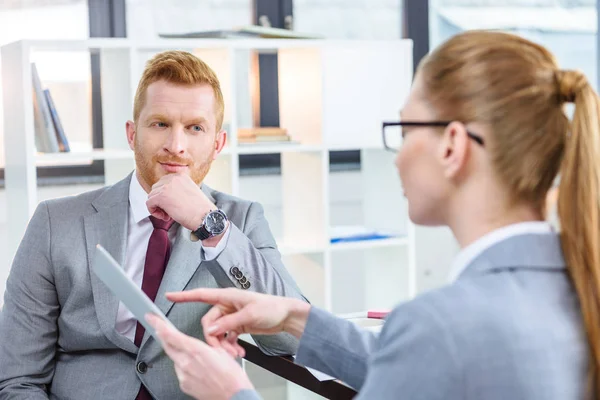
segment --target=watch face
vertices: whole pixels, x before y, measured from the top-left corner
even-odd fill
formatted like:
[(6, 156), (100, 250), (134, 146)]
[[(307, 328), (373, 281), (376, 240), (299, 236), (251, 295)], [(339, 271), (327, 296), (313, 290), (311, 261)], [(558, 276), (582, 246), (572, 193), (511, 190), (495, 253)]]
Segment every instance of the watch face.
[(213, 234), (219, 234), (224, 231), (226, 219), (223, 213), (216, 211), (208, 214), (206, 220), (206, 229)]

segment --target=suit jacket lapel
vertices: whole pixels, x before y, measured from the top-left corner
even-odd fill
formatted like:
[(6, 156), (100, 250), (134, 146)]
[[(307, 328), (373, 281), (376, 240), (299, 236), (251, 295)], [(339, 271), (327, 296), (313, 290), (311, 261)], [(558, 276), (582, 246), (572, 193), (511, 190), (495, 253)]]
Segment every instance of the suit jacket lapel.
[(136, 353), (137, 349), (134, 343), (115, 331), (115, 325), (119, 302), (110, 290), (95, 274), (91, 268), (91, 264), (97, 243), (102, 245), (122, 266), (125, 262), (127, 233), (128, 226), (129, 196), (129, 185), (131, 174), (128, 177), (109, 188), (92, 203), (97, 212), (84, 217), (84, 226), (91, 283), (95, 307), (100, 326), (106, 337), (116, 345), (125, 350)]

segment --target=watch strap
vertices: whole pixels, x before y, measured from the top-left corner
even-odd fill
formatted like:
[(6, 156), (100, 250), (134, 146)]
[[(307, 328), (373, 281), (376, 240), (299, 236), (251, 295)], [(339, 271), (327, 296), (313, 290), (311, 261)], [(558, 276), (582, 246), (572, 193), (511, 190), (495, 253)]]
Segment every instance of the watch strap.
[(204, 223), (198, 228), (198, 229), (194, 231), (194, 235), (199, 239), (201, 240), (205, 240), (211, 237), (212, 236), (210, 232), (206, 229)]

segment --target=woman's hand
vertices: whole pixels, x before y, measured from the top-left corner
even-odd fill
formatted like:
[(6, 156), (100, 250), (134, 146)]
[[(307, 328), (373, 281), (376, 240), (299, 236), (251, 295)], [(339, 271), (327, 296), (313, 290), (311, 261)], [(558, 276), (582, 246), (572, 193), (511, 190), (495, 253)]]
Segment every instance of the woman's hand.
[(202, 325), (207, 343), (214, 347), (223, 349), (232, 354), (243, 356), (243, 350), (236, 342), (238, 335), (243, 333), (258, 334), (274, 334), (284, 331), (292, 334), (298, 338), (302, 335), (310, 309), (309, 304), (299, 300), (278, 296), (268, 295), (231, 288), (199, 289), (175, 293), (168, 293), (167, 298), (174, 302), (202, 302), (215, 305), (202, 319)]
[(200, 340), (191, 337), (171, 328), (160, 318), (153, 315), (148, 315), (147, 320), (156, 330), (166, 354), (173, 360), (177, 377), (182, 391), (196, 399), (205, 399), (228, 400), (238, 392), (244, 389), (253, 389), (251, 382), (239, 364), (223, 348), (212, 348)]

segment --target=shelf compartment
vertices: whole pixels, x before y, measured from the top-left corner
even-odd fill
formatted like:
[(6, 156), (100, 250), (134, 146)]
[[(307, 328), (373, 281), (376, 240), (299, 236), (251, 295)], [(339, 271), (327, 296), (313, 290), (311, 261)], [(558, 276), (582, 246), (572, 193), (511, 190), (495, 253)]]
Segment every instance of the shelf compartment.
[(359, 312), (372, 309), (391, 309), (399, 303), (409, 298), (411, 293), (410, 266), (408, 255), (409, 250), (408, 246), (397, 246), (393, 247), (385, 247), (357, 248), (346, 251), (331, 253), (331, 275), (335, 277), (331, 283), (332, 312), (338, 314)]

